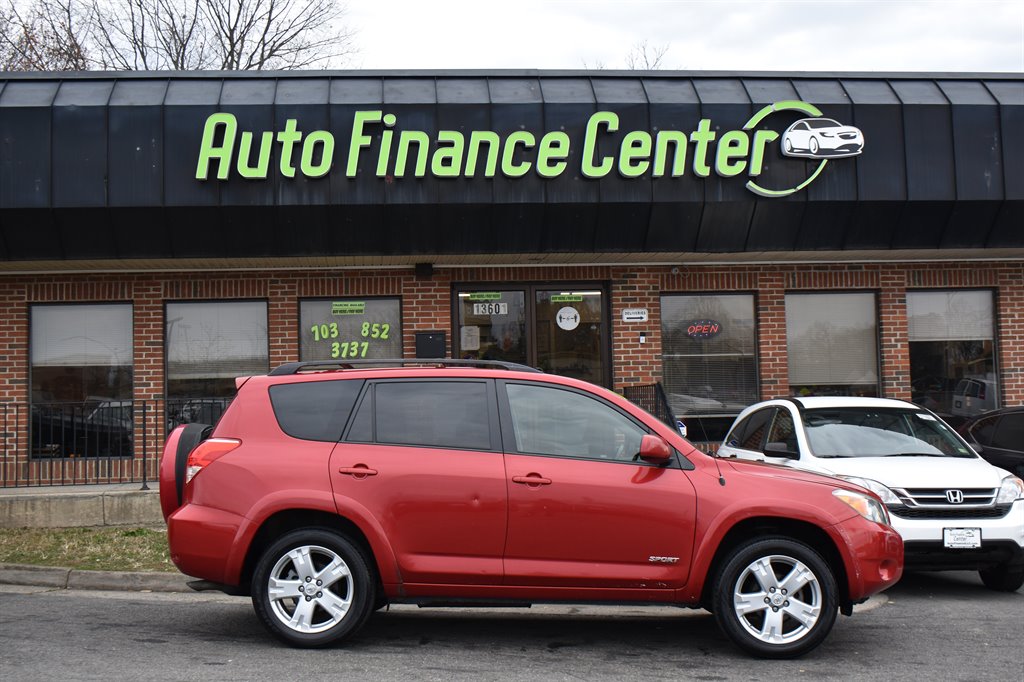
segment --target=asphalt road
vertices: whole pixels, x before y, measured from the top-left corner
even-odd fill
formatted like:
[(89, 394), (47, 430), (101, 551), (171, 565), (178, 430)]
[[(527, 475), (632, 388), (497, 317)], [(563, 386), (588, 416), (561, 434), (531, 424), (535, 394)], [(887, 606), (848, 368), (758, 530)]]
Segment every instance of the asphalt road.
[(541, 680), (816, 680), (820, 679), (911, 680), (1024, 680), (1024, 590), (1009, 594), (989, 592), (972, 573), (910, 574), (887, 593), (888, 601), (850, 618), (840, 617), (829, 639), (813, 653), (794, 661), (762, 661), (746, 657), (719, 632), (710, 613), (663, 608), (542, 606), (529, 609), (483, 610), (399, 607), (377, 614), (354, 641), (332, 649), (307, 651), (290, 649), (269, 638), (257, 621), (248, 599), (209, 594), (115, 593), (0, 586), (0, 680), (64, 679), (201, 680), (477, 680), (504, 679)]

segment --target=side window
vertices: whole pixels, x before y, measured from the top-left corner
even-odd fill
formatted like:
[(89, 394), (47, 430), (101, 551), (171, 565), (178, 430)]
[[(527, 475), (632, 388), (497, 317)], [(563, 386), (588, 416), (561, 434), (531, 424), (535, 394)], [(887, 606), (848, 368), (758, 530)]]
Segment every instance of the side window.
[(386, 444), (413, 445), (443, 448), (479, 450), (492, 450), (488, 386), (484, 381), (402, 381), (377, 383), (373, 388), (372, 401), (370, 392), (363, 400), (349, 433), (348, 440)]
[(737, 447), (744, 449), (755, 451), (762, 451), (765, 440), (766, 431), (771, 420), (777, 408), (772, 407), (758, 411), (752, 415), (747, 421), (747, 425), (742, 435), (742, 439)]
[(345, 380), (322, 381), (282, 384), (270, 387), (269, 392), (274, 413), (281, 428), (288, 435), (301, 439), (333, 442), (339, 439), (363, 384), (363, 381)]
[(1020, 451), (1024, 442), (1024, 413), (1012, 413), (1001, 416), (990, 444), (994, 447), (1011, 450)]
[(521, 453), (592, 459), (631, 461), (639, 451), (641, 440), (646, 431), (624, 415), (596, 399), (567, 390), (543, 386), (516, 384), (506, 385), (515, 437), (515, 449)]
[(981, 445), (992, 445), (997, 422), (999, 418), (994, 416), (980, 420), (970, 428), (970, 433), (974, 440)]
[(733, 426), (733, 427), (727, 435), (725, 440), (725, 444), (731, 447), (739, 447), (743, 435), (750, 421), (751, 417), (748, 417)]
[(795, 429), (794, 421), (789, 410), (780, 407), (777, 411), (768, 433), (767, 443), (782, 443), (786, 445), (787, 449), (793, 452), (798, 451), (798, 447)]

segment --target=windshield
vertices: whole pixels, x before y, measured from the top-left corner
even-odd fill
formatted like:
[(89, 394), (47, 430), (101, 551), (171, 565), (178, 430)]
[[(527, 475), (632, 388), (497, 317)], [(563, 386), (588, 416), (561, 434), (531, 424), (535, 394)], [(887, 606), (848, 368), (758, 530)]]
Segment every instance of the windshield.
[(815, 120), (809, 120), (808, 125), (813, 129), (820, 129), (836, 127), (841, 127), (837, 121), (829, 119), (817, 119)]
[(831, 409), (809, 409), (804, 412), (804, 424), (810, 448), (814, 456), (827, 458), (848, 457), (921, 456), (930, 457), (974, 457), (973, 453), (948, 426), (928, 412), (903, 409), (880, 409), (861, 407), (844, 407)]

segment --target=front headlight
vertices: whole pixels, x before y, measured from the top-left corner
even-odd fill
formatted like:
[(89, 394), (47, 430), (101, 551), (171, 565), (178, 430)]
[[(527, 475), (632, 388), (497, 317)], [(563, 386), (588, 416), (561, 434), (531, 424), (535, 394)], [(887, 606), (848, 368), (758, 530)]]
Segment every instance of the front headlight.
[(836, 489), (832, 491), (834, 496), (848, 505), (856, 511), (862, 516), (867, 519), (883, 525), (890, 525), (889, 515), (884, 506), (877, 500), (864, 494), (848, 490), (840, 489)]
[(1010, 476), (1003, 479), (996, 501), (997, 504), (1011, 504), (1018, 499), (1024, 499), (1024, 481), (1016, 476)]
[(840, 476), (838, 477), (870, 490), (878, 496), (887, 505), (903, 505), (901, 501), (890, 489), (878, 482), (873, 480), (859, 477), (849, 476)]

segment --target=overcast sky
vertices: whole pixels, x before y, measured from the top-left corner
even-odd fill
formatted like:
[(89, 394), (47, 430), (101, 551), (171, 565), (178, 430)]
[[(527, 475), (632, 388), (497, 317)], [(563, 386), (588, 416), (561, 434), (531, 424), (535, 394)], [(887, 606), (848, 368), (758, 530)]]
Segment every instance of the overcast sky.
[(693, 70), (773, 71), (1024, 71), (1024, 0), (789, 0), (756, 2), (725, 0), (348, 0), (348, 24), (357, 31), (356, 41), (359, 51), (348, 67), (371, 69), (471, 69), (538, 68), (547, 69), (626, 68), (626, 56), (643, 40), (650, 48), (667, 47), (662, 68)]

